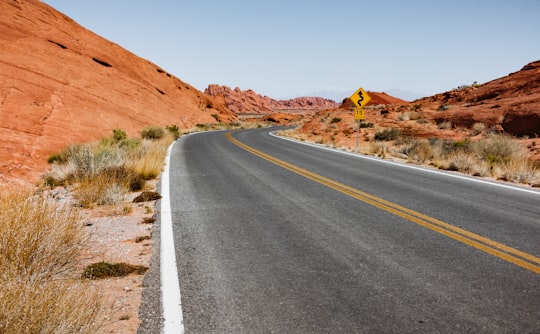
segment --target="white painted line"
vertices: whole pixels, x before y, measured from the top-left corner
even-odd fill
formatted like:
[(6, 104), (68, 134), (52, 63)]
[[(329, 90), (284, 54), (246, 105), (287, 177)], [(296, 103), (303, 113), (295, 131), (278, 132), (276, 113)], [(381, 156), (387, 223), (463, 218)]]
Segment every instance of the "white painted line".
[(184, 329), (181, 302), (181, 298), (176, 259), (172, 223), (172, 218), (170, 196), (170, 183), (169, 178), (170, 156), (174, 142), (168, 148), (165, 164), (166, 163), (162, 176), (161, 187), (162, 194), (161, 205), (161, 231), (160, 235), (161, 243), (160, 265), (161, 277), (161, 292), (164, 322), (162, 334), (184, 334)]
[(426, 172), (469, 181), (513, 190), (520, 191), (536, 195), (540, 195), (540, 191), (520, 187), (492, 181), (484, 180), (468, 176), (446, 172), (408, 164), (385, 160), (379, 158), (348, 152), (311, 143), (305, 142), (282, 136), (276, 135), (275, 131), (268, 133), (273, 137), (305, 145), (346, 155), (360, 159), (364, 159), (406, 168), (418, 170)]

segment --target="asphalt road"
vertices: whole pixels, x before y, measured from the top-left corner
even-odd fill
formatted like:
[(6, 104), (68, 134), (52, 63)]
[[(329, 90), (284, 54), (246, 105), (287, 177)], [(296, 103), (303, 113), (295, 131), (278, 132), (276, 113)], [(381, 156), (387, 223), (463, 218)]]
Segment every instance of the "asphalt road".
[(267, 128), (232, 133), (230, 140), (223, 131), (185, 136), (176, 143), (172, 151), (170, 177), (172, 213), (185, 331), (191, 333), (540, 333), (540, 194), (471, 180), (367, 158), (361, 158), (271, 137)]

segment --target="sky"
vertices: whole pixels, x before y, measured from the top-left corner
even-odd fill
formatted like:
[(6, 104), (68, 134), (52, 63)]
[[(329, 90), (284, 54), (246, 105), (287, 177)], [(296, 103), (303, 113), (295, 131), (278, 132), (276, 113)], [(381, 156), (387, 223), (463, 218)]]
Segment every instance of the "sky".
[(218, 84), (245, 90), (250, 89), (278, 100), (301, 96), (320, 96), (340, 101), (362, 86), (367, 91), (385, 92), (408, 100), (444, 92), (462, 85), (488, 82), (519, 70), (528, 63), (540, 59), (540, 0), (439, 0), (226, 0), (125, 0), (43, 0), (48, 4), (97, 34), (154, 63), (202, 91), (210, 84)]

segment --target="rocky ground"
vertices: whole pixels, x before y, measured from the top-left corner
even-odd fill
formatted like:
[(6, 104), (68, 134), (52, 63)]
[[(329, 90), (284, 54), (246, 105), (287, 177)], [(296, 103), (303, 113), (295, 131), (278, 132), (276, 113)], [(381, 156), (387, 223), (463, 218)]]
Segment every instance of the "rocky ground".
[[(82, 274), (86, 266), (98, 262), (121, 263), (121, 262), (149, 267), (153, 248), (152, 232), (155, 201), (139, 203), (132, 203), (132, 199), (140, 193), (133, 193), (128, 195), (123, 202), (112, 206), (99, 206), (92, 209), (84, 209), (81, 213), (82, 220), (88, 236), (84, 253), (78, 265)], [(89, 288), (97, 288), (101, 295), (103, 306), (102, 312), (104, 322), (98, 334), (112, 333), (119, 334), (131, 334), (136, 333), (139, 326), (139, 308), (141, 303), (144, 275), (132, 274), (124, 277), (88, 280)], [(72, 205), (72, 195), (70, 191), (63, 188), (56, 188), (51, 191), (51, 195), (61, 204)], [(157, 181), (148, 181), (147, 188), (155, 188)]]

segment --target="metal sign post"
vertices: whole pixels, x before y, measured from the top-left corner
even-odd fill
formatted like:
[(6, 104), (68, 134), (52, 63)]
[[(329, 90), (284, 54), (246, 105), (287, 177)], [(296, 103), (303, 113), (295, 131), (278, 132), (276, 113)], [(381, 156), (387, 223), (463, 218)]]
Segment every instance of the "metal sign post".
[(357, 108), (354, 112), (354, 117), (358, 124), (357, 124), (356, 153), (359, 153), (359, 148), (360, 126), (360, 122), (365, 119), (363, 107), (365, 105), (371, 100), (370, 96), (360, 87), (350, 98), (353, 103)]
[(355, 109), (354, 113), (354, 117), (356, 121), (357, 119), (357, 129), (356, 148), (356, 152), (359, 153), (359, 145), (360, 129), (361, 121), (364, 120), (364, 110), (361, 108), (357, 108), (359, 109)]

